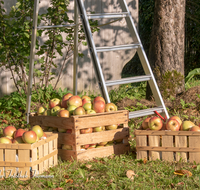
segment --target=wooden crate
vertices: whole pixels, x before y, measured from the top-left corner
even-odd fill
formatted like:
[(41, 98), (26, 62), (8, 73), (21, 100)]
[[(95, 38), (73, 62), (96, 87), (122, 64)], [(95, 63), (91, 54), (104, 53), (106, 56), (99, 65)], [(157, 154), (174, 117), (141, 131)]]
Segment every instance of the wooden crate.
[(153, 131), (139, 130), (135, 130), (136, 142), (137, 159), (142, 159), (146, 158), (150, 160), (157, 160), (155, 159), (170, 161), (178, 161), (181, 159), (186, 162), (193, 162), (200, 163), (200, 132), (184, 131)]
[(41, 174), (45, 171), (50, 167), (57, 165), (57, 153), (58, 155), (57, 145), (58, 135), (50, 132), (46, 132), (47, 136), (47, 138), (39, 141), (33, 144), (0, 144), (0, 178), (5, 178), (9, 177), (18, 178), (22, 180), (24, 180), (28, 179), (32, 177), (40, 177), (39, 174)]
[[(102, 113), (87, 115), (82, 115), (73, 116), (69, 118), (65, 118), (50, 116), (30, 116), (29, 119), (31, 125), (35, 125), (37, 124), (43, 127), (46, 126), (55, 127), (65, 129), (72, 129), (72, 134), (62, 133), (58, 133), (58, 144), (67, 144), (72, 146), (74, 150), (68, 150), (58, 149), (58, 155), (64, 160), (68, 160), (72, 159), (81, 160), (91, 159), (97, 157), (103, 157), (108, 156), (113, 154), (117, 155), (122, 154), (129, 151), (130, 146), (128, 142), (129, 133), (128, 122), (128, 111), (124, 110), (120, 111)], [(122, 124), (122, 128), (119, 128), (115, 130), (110, 130), (101, 132), (97, 132), (88, 134), (80, 134), (80, 129), (102, 126), (112, 125), (113, 124)], [(93, 144), (97, 143), (110, 141), (114, 140), (118, 140), (123, 138), (123, 143), (101, 148), (96, 148), (88, 150), (82, 150), (80, 146), (87, 144)]]

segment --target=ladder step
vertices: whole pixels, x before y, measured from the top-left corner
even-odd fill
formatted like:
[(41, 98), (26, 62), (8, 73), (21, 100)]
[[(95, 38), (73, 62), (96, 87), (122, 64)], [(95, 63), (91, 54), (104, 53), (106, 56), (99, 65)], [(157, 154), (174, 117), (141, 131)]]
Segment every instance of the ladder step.
[(132, 119), (130, 118), (135, 118), (144, 116), (156, 114), (153, 112), (156, 111), (159, 113), (160, 113), (164, 112), (164, 108), (162, 106), (158, 106), (160, 107), (151, 108), (143, 110), (136, 111), (132, 112), (129, 112), (129, 118)]
[(152, 76), (149, 74), (147, 75), (133, 77), (129, 77), (118, 80), (108, 81), (105, 82), (106, 86), (111, 86), (125, 84), (139, 82), (148, 81), (152, 79)]
[(55, 28), (68, 27), (74, 27), (77, 25), (73, 24), (68, 24), (70, 25), (58, 25), (44, 26), (38, 26), (37, 29), (46, 29)]
[(116, 46), (104, 47), (96, 47), (96, 51), (99, 52), (116, 51), (119, 50), (123, 50), (136, 49), (142, 46), (139, 44), (129, 44), (127, 45), (120, 45)]
[(87, 18), (90, 19), (95, 19), (110, 18), (123, 18), (128, 16), (129, 15), (128, 12), (123, 12), (119, 13), (107, 13), (93, 14), (87, 14)]

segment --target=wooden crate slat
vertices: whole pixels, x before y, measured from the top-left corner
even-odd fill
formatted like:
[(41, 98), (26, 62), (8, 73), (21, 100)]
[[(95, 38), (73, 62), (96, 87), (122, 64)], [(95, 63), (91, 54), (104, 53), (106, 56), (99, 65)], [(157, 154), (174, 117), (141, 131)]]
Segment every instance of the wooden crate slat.
[(61, 144), (66, 144), (75, 146), (75, 134), (60, 133), (58, 133), (58, 143)]
[(96, 148), (84, 151), (78, 151), (77, 154), (77, 159), (80, 160), (89, 160), (93, 158), (99, 158), (108, 156), (113, 154), (118, 155), (126, 153), (126, 152), (129, 151), (129, 147), (130, 148), (129, 144), (120, 144), (112, 146), (111, 146), (100, 148)]
[[(43, 157), (47, 156), (49, 154), (48, 143), (47, 143), (43, 145), (44, 149), (43, 148), (44, 154), (43, 152)], [(46, 171), (49, 167), (49, 163), (48, 159), (45, 159), (44, 162), (44, 170)]]
[[(136, 143), (138, 146), (142, 146), (147, 147), (147, 136), (146, 135), (144, 136), (136, 136)], [(147, 160), (147, 151), (145, 150), (139, 150), (136, 146), (137, 154), (137, 159), (142, 159), (146, 158)]]
[[(38, 147), (38, 156), (39, 160), (43, 158), (42, 157), (44, 156), (44, 149), (43, 145), (42, 145)], [(44, 162), (40, 162), (38, 166), (39, 169), (38, 170), (39, 174), (43, 173), (44, 169)]]
[[(32, 155), (32, 162), (33, 162), (37, 161), (38, 157), (38, 150), (39, 149), (36, 148), (32, 149), (32, 153), (31, 151)], [(38, 165), (36, 164), (34, 165), (33, 165), (31, 169), (32, 171), (32, 175), (34, 175), (34, 176), (38, 174)]]
[[(182, 148), (187, 147), (187, 136), (175, 136), (175, 147), (180, 147)], [(181, 159), (186, 162), (187, 162), (187, 151), (182, 151), (184, 152), (177, 151), (176, 154), (176, 161), (179, 161)]]
[[(200, 136), (189, 136), (189, 148), (200, 147)], [(189, 160), (190, 162), (194, 162), (195, 161), (196, 163), (200, 163), (200, 151), (198, 152), (189, 152)]]
[[(57, 149), (58, 143), (57, 139), (54, 139), (53, 142), (53, 151), (56, 151), (54, 150), (59, 151)], [(53, 157), (53, 164), (55, 167), (58, 163), (58, 156), (56, 153)]]
[(129, 128), (119, 128), (121, 129), (111, 130), (105, 131), (92, 133), (86, 134), (82, 134), (78, 135), (76, 141), (77, 145), (81, 145), (90, 144), (96, 143), (109, 141), (121, 139), (128, 138), (129, 132)]
[[(162, 147), (173, 147), (173, 136), (162, 136)], [(168, 161), (173, 161), (174, 159), (173, 151), (165, 152), (164, 150), (162, 153), (162, 159)]]
[[(7, 162), (11, 161), (16, 162), (16, 150), (9, 149), (5, 149), (5, 161), (9, 161)], [(5, 175), (6, 179), (7, 177), (16, 176), (17, 172), (16, 167), (5, 167)]]
[[(149, 146), (153, 146), (158, 147), (160, 146), (160, 136), (159, 135), (153, 136), (154, 135), (149, 135), (148, 139), (149, 137)], [(149, 159), (151, 160), (155, 160), (160, 159), (160, 152), (158, 151), (149, 151)]]
[[(4, 161), (4, 150), (2, 149), (0, 149), (0, 161)], [(0, 176), (4, 176), (4, 168), (5, 170), (4, 166), (2, 167), (0, 167)]]
[[(53, 141), (51, 141), (48, 143), (48, 147), (49, 151), (48, 150), (49, 154), (53, 152)], [(51, 157), (48, 159), (49, 165), (49, 167), (52, 167), (53, 165), (53, 157)]]
[(75, 159), (76, 159), (77, 156), (76, 151), (72, 150), (70, 150), (58, 149), (58, 157), (59, 157), (64, 160), (71, 160), (71, 157)]
[[(18, 158), (19, 162), (30, 162), (30, 150), (18, 150)], [(30, 174), (30, 167), (24, 167), (22, 168), (20, 167), (18, 168), (19, 176), (23, 177), (19, 179), (24, 180), (25, 180), (29, 178)]]

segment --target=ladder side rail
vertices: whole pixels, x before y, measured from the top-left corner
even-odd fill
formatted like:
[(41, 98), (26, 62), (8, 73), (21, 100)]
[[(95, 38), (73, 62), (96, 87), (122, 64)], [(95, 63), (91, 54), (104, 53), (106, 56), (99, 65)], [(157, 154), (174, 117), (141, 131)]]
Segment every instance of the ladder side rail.
[(89, 50), (90, 54), (94, 64), (93, 63), (94, 68), (98, 81), (100, 90), (102, 95), (105, 99), (105, 100), (108, 104), (110, 101), (109, 95), (107, 91), (106, 85), (104, 79), (103, 73), (101, 67), (98, 57), (96, 49), (93, 38), (90, 28), (90, 25), (88, 21), (86, 11), (82, 0), (76, 0), (81, 18), (83, 24), (83, 28), (85, 32), (88, 45), (90, 49)]
[(30, 57), (29, 73), (28, 84), (27, 98), (26, 111), (26, 115), (27, 125), (29, 122), (30, 109), (31, 101), (32, 85), (33, 75), (34, 65), (35, 49), (36, 41), (37, 25), (38, 18), (39, 6), (39, 0), (35, 0), (34, 3), (34, 8), (33, 19), (32, 36), (31, 40)]

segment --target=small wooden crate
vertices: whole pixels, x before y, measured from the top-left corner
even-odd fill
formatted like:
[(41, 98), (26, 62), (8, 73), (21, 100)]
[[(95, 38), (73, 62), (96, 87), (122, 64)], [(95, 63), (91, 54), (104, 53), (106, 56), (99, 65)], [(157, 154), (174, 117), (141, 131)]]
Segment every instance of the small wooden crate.
[[(113, 154), (117, 155), (122, 154), (129, 151), (130, 146), (128, 142), (129, 133), (128, 122), (128, 111), (122, 110), (123, 111), (110, 112), (94, 114), (86, 115), (82, 115), (73, 116), (69, 118), (65, 118), (50, 116), (30, 116), (29, 119), (31, 125), (39, 125), (43, 127), (45, 126), (54, 127), (65, 129), (72, 129), (72, 134), (62, 133), (58, 133), (58, 144), (67, 144), (72, 146), (74, 150), (68, 150), (58, 149), (58, 154), (62, 160), (69, 160), (73, 159), (78, 160), (84, 160), (91, 159), (97, 157), (103, 157), (108, 156)], [(119, 128), (115, 130), (111, 130), (86, 134), (80, 134), (80, 130), (86, 128), (111, 125), (113, 124), (122, 124), (122, 128)], [(123, 143), (111, 146), (91, 149), (89, 150), (82, 150), (81, 147), (82, 145), (91, 144), (110, 141), (114, 140), (118, 140), (123, 138)]]
[(50, 132), (46, 132), (47, 138), (39, 141), (33, 144), (0, 144), (0, 178), (8, 178), (6, 177), (18, 178), (22, 180), (24, 180), (28, 179), (32, 177), (40, 177), (39, 174), (41, 174), (45, 171), (50, 167), (57, 165), (57, 152), (58, 154), (57, 145), (58, 135)]
[(186, 131), (153, 131), (139, 130), (135, 130), (136, 142), (137, 159), (142, 159), (146, 158), (150, 160), (157, 160), (155, 159), (170, 161), (178, 161), (181, 159), (186, 162), (193, 162), (200, 163), (200, 133), (198, 132)]

